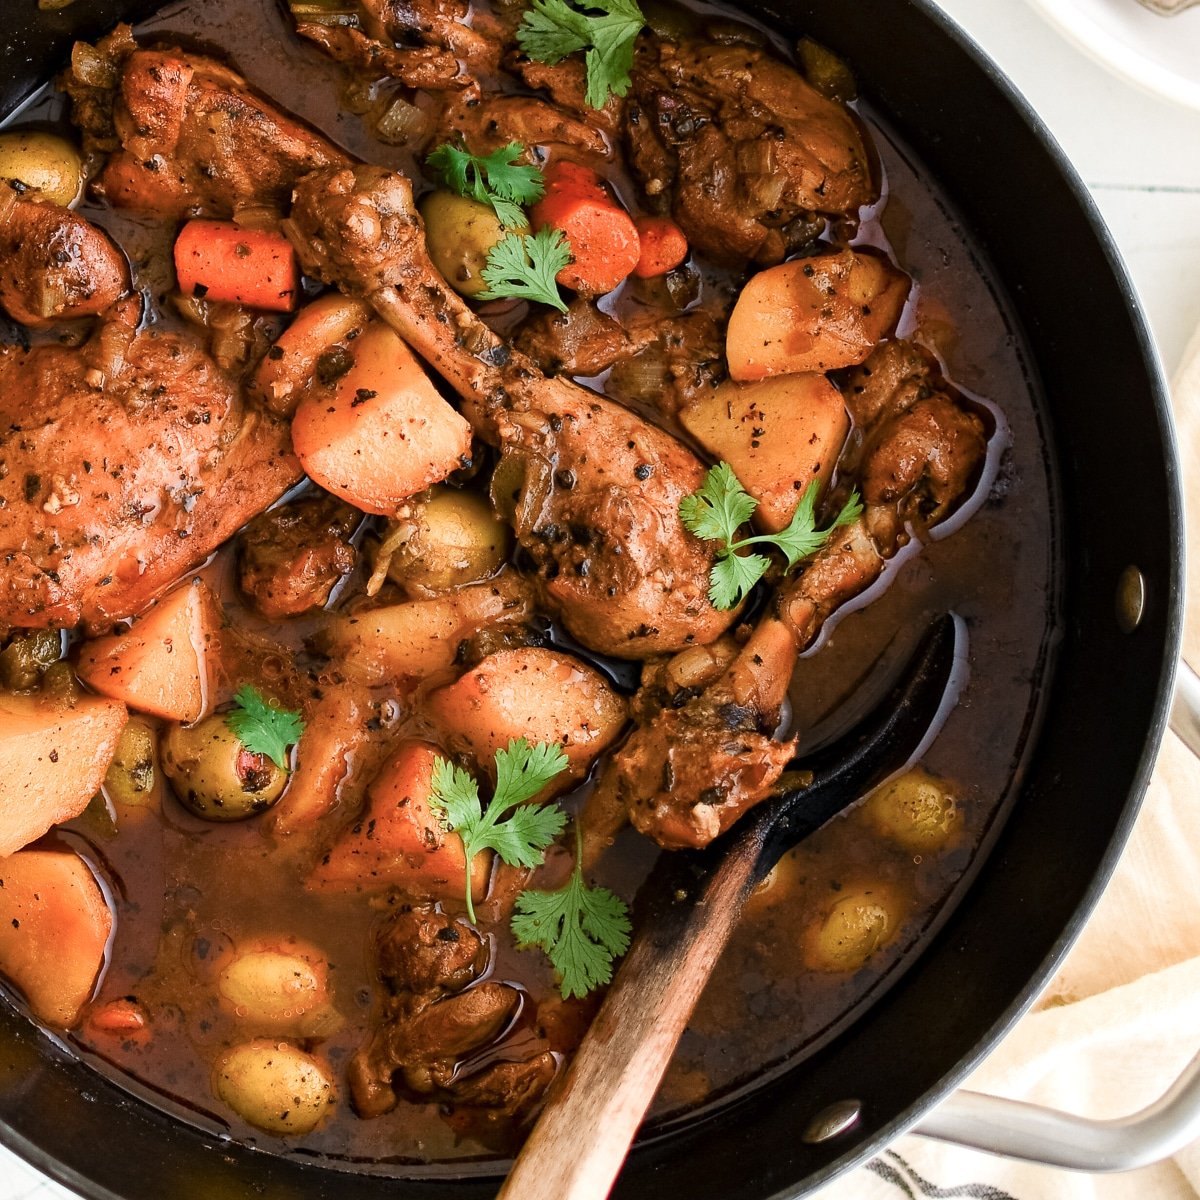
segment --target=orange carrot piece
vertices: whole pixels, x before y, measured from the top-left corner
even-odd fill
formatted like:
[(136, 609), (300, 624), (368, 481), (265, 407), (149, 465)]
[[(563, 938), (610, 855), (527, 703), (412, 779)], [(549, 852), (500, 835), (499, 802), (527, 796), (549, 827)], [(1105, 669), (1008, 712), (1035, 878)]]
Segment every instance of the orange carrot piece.
[(559, 159), (550, 164), (544, 173), (544, 191), (547, 196), (563, 192), (586, 196), (611, 203), (600, 177), (593, 169), (573, 161)]
[(220, 602), (204, 583), (192, 581), (172, 590), (124, 631), (95, 639), (83, 645), (76, 670), (80, 678), (96, 691), (140, 711), (173, 720), (194, 722), (206, 713), (210, 702), (210, 674), (209, 651), (218, 635), (223, 618)]
[(86, 1024), (89, 1030), (100, 1033), (114, 1035), (128, 1039), (140, 1034), (148, 1032), (146, 1012), (133, 998), (121, 998), (110, 1001), (89, 1013)]
[(646, 216), (636, 219), (635, 224), (639, 236), (640, 254), (632, 273), (639, 278), (650, 278), (665, 274), (681, 264), (687, 256), (689, 248), (686, 236), (674, 221), (667, 217)]
[(558, 283), (578, 291), (595, 294), (612, 291), (633, 271), (639, 261), (640, 249), (638, 232), (631, 217), (609, 196), (595, 172), (576, 163), (559, 160), (546, 170), (545, 196), (530, 210), (535, 231), (548, 225), (561, 231), (570, 245), (573, 260), (557, 274)]
[(44, 849), (24, 849), (0, 862), (0, 971), (21, 990), (35, 1016), (53, 1026), (68, 1028), (76, 1024), (99, 976), (113, 919), (103, 893), (85, 862), (75, 853)]
[(95, 696), (82, 696), (66, 707), (41, 696), (0, 695), (0, 856), (11, 854), (48, 831), (52, 826), (79, 815), (98, 790), (114, 754), (128, 715), (124, 704)]
[(182, 227), (175, 244), (174, 255), (178, 284), (182, 294), (277, 311), (291, 311), (295, 307), (299, 289), (299, 277), (294, 249), (284, 236), (270, 231), (243, 229), (231, 221), (191, 220)]

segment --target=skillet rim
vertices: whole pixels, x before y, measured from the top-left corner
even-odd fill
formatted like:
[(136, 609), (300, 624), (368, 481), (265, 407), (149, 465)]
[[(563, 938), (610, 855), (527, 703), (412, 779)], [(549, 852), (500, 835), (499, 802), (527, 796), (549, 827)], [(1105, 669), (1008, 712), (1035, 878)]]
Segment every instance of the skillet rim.
[[(1147, 735), (1139, 752), (1133, 755), (1128, 794), (1113, 814), (1110, 834), (1060, 931), (1052, 938), (1022, 988), (973, 1036), (950, 1070), (942, 1072), (938, 1083), (884, 1119), (871, 1119), (872, 1128), (841, 1152), (835, 1147), (802, 1152), (817, 1163), (797, 1173), (788, 1164), (800, 1161), (793, 1155), (759, 1177), (747, 1178), (747, 1163), (735, 1149), (725, 1152), (740, 1182), (736, 1194), (778, 1200), (808, 1191), (868, 1157), (911, 1125), (959, 1083), (1024, 1012), (1074, 940), (1108, 880), (1134, 820), (1153, 765), (1154, 756), (1166, 726), (1171, 684), (1182, 625), (1182, 529), (1178, 471), (1164, 385), (1146, 325), (1127, 275), (1094, 204), (1067, 159), (1035, 113), (997, 68), (954, 22), (927, 0), (906, 0), (901, 6), (912, 20), (928, 22), (970, 65), (1037, 145), (1080, 222), (1073, 233), (1086, 233), (1108, 286), (1116, 285), (1114, 295), (1127, 326), (1118, 332), (1131, 342), (1157, 423), (1155, 431), (1163, 474), (1158, 496), (1170, 545), (1156, 547), (1153, 555), (1158, 573), (1147, 624), (1133, 639), (1142, 646), (1152, 638), (1162, 652), (1146, 651), (1138, 700), (1145, 715), (1138, 725)], [(636, 1148), (616, 1196), (640, 1196), (646, 1186), (670, 1187), (672, 1193), (696, 1195), (695, 1179), (710, 1187), (718, 1178), (710, 1169), (682, 1172), (694, 1182), (687, 1184), (674, 1163), (681, 1155), (693, 1161), (696, 1148), (711, 1140), (714, 1125), (735, 1121), (743, 1125), (765, 1120), (764, 1110), (792, 1081), (787, 1074), (740, 1103), (726, 1107), (678, 1134), (669, 1133)], [(271, 1196), (376, 1196), (379, 1190), (351, 1187), (352, 1180), (373, 1180), (372, 1176), (353, 1176), (242, 1149), (187, 1126), (178, 1126), (156, 1109), (153, 1122), (135, 1111), (133, 1121), (147, 1126), (152, 1143), (164, 1132), (154, 1127), (165, 1121), (175, 1130), (184, 1129), (207, 1155), (206, 1192), (219, 1177), (243, 1181), (241, 1169), (234, 1169), (234, 1159), (245, 1159), (255, 1177), (264, 1164), (290, 1163), (288, 1172), (266, 1171)], [(1095, 563), (1079, 561), (1079, 546), (1066, 545), (1066, 600), (1070, 615), (1052, 691), (1061, 691), (1064, 655), (1069, 665), (1084, 647), (1084, 626), (1094, 631), (1103, 621), (1093, 604), (1077, 615), (1070, 606), (1095, 577)], [(4, 1123), (0, 1138), (53, 1178), (99, 1200), (116, 1200), (131, 1193), (110, 1190), (110, 1183), (86, 1177), (77, 1162), (61, 1162), (44, 1151), (18, 1127)], [(799, 3), (776, 15), (779, 28), (804, 28), (837, 50), (846, 38), (819, 34), (822, 21), (811, 3)], [(73, 1096), (92, 1103), (103, 1082), (86, 1067), (82, 1078), (58, 1080), (58, 1100)], [(886, 98), (875, 105), (901, 130), (901, 144), (914, 149), (923, 166), (930, 163), (907, 123), (895, 119)], [(37, 1030), (31, 1039), (28, 1028), (17, 1031), (16, 1044), (64, 1055), (56, 1040)], [(984, 877), (1013, 853), (1011, 820), (992, 850)], [(464, 1197), (492, 1195), (496, 1179), (460, 1179), (455, 1193)], [(446, 1197), (447, 1186), (429, 1181), (406, 1186), (404, 1195)], [(820, 1057), (826, 1059), (841, 1053), (856, 1034), (853, 1028)], [(936, 940), (944, 946), (953, 942), (958, 912)], [(896, 10), (895, 0), (864, 0), (863, 8)], [(1004, 270), (990, 273), (1002, 294), (1012, 291)], [(187, 1196), (189, 1171), (174, 1177), (176, 1195)], [(130, 8), (119, 0), (103, 0), (92, 12)], [(8, 1010), (0, 1013), (0, 1037), (11, 1034)], [(906, 977), (924, 971), (932, 953), (932, 946)], [(140, 1184), (146, 1182), (144, 1164), (128, 1163)], [(745, 6), (770, 19), (770, 3)], [(0, 1079), (12, 1077), (13, 1063), (0, 1063)], [(142, 11), (161, 7), (150, 0), (133, 0)], [(929, 173), (944, 188), (947, 176), (930, 166)], [(133, 1105), (124, 1092), (116, 1092), (122, 1110)], [(1028, 348), (1036, 342), (1025, 327), (1021, 339)], [(877, 78), (863, 69), (869, 92)], [(118, 18), (95, 16), (105, 28)], [(952, 194), (960, 215), (969, 209)], [(743, 1191), (741, 1186), (767, 1187), (770, 1191)], [(0, 46), (6, 60), (14, 41)], [(848, 55), (858, 66), (863, 55), (853, 52)], [(317, 1178), (332, 1181), (329, 1194)], [(1072, 498), (1068, 494), (1065, 513), (1071, 516)], [(216, 1165), (223, 1160), (230, 1168), (228, 1175)], [(885, 1007), (896, 1002), (886, 997), (880, 1002)], [(963, 227), (974, 236), (970, 220)], [(1020, 315), (1021, 305), (1008, 305)], [(874, 1019), (874, 1007), (864, 1020)]]

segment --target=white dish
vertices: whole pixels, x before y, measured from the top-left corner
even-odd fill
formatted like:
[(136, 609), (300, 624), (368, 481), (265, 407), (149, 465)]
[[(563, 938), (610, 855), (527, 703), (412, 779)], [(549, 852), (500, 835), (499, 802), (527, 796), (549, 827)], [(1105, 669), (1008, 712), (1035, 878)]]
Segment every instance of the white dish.
[(1200, 4), (1168, 18), (1155, 14), (1134, 0), (1028, 0), (1050, 23), (1100, 64), (1152, 94), (1200, 110)]

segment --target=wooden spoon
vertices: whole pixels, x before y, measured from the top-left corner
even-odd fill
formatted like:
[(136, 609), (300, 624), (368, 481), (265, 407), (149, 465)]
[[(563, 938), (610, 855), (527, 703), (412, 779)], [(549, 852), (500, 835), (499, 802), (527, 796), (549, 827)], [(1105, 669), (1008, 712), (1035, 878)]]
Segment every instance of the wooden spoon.
[(955, 704), (965, 670), (965, 634), (956, 618), (943, 616), (930, 628), (891, 691), (852, 731), (806, 761), (812, 783), (764, 803), (705, 851), (665, 855), (638, 897), (635, 939), (595, 1020), (547, 1104), (499, 1194), (498, 1200), (600, 1200), (607, 1196), (696, 1003), (750, 893), (784, 853), (891, 774), (918, 758)]

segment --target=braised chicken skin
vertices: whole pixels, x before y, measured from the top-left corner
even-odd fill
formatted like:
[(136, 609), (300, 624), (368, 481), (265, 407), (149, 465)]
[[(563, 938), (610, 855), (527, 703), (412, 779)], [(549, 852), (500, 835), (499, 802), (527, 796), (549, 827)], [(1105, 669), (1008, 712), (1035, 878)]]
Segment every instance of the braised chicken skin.
[(6, 564), (0, 594), (0, 628), (86, 627), (99, 631), (141, 610), (301, 477), (285, 425), (249, 408), (231, 383), (191, 338), (134, 328), (123, 312), (103, 322), (86, 345), (77, 349), (42, 343), (29, 349), (0, 347), (0, 551)]

